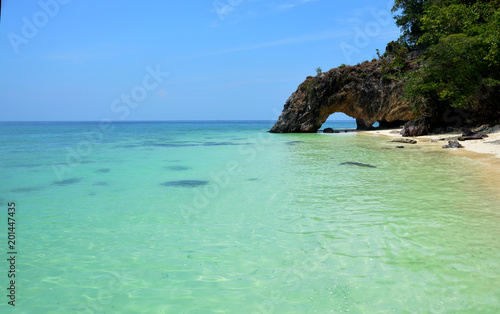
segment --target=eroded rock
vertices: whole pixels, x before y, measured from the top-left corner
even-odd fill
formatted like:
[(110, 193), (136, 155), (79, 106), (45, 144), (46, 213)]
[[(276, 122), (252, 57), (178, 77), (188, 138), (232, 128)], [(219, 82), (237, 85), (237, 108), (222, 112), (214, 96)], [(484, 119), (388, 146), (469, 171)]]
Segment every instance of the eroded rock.
[(421, 136), (429, 134), (429, 127), (430, 127), (429, 123), (426, 118), (423, 118), (419, 119), (413, 120), (406, 122), (401, 133), (403, 137), (412, 137)]
[(449, 140), (447, 145), (442, 146), (442, 148), (463, 148), (463, 147), (458, 141), (454, 140)]
[[(415, 118), (415, 114), (403, 97), (404, 92), (402, 80), (390, 79), (382, 70), (383, 61), (367, 62), (353, 66), (332, 69), (315, 77), (308, 77), (289, 98), (286, 102), (282, 113), (270, 132), (277, 133), (316, 133), (330, 115), (336, 112), (342, 112), (356, 119), (359, 129), (369, 129), (376, 121), (383, 125), (388, 125), (394, 122), (399, 125), (403, 121), (408, 121)], [(404, 68), (406, 73), (416, 70), (420, 66), (412, 60), (408, 60)]]

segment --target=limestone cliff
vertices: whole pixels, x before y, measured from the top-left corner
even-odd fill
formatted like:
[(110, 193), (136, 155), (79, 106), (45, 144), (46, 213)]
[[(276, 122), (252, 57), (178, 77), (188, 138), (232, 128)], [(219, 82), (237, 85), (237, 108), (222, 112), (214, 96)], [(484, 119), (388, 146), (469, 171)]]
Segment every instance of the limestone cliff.
[(408, 104), (403, 100), (403, 84), (397, 78), (400, 73), (417, 70), (418, 66), (413, 60), (406, 60), (403, 68), (392, 68), (386, 59), (370, 62), (365, 62), (361, 64), (332, 69), (315, 77), (308, 77), (287, 100), (282, 113), (277, 122), (270, 131), (274, 133), (312, 133), (317, 131), (332, 113), (341, 112), (355, 118), (359, 129), (365, 129), (371, 127), (375, 122), (379, 122), (381, 126), (399, 125), (414, 118), (414, 114)]

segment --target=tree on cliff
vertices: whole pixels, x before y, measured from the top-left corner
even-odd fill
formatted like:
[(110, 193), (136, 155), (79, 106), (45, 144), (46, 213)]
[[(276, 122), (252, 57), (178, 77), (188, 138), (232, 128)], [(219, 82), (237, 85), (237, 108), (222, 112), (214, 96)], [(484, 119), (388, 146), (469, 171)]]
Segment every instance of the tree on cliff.
[(400, 40), (406, 44), (410, 46), (414, 46), (417, 42), (419, 37), (423, 34), (421, 18), (424, 12), (424, 4), (428, 1), (422, 0), (395, 0), (395, 3), (392, 9), (392, 13), (400, 13), (395, 15), (396, 25), (401, 28), (402, 32)]
[(423, 113), (446, 107), (458, 107), (479, 113), (476, 117), (500, 120), (500, 0), (485, 1), (473, 0), (396, 0), (393, 10), (401, 13), (395, 16), (396, 24), (401, 27), (403, 33), (400, 39), (401, 43), (411, 48), (422, 47), (427, 48), (421, 59), (422, 68), (409, 76), (406, 86), (407, 97), (415, 108)]

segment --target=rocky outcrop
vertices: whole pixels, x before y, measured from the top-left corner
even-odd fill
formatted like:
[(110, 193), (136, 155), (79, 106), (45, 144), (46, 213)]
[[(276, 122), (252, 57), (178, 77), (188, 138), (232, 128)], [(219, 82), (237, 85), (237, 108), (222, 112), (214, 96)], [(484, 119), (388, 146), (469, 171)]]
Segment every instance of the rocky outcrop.
[(421, 119), (412, 120), (405, 123), (401, 133), (403, 137), (413, 137), (427, 135), (429, 134), (430, 123), (429, 125), (428, 119), (424, 118), (419, 118)]
[(336, 112), (341, 112), (356, 119), (358, 129), (370, 129), (375, 122), (379, 122), (381, 126), (399, 126), (415, 117), (414, 113), (403, 98), (403, 83), (396, 78), (401, 71), (405, 72), (417, 70), (418, 65), (412, 60), (407, 60), (402, 69), (391, 69), (386, 59), (372, 62), (366, 62), (358, 65), (332, 69), (315, 77), (308, 77), (287, 100), (282, 113), (277, 122), (270, 131), (274, 133), (313, 133), (317, 131), (330, 115)]
[(454, 140), (449, 140), (447, 145), (442, 146), (442, 148), (463, 148), (463, 147), (458, 141)]

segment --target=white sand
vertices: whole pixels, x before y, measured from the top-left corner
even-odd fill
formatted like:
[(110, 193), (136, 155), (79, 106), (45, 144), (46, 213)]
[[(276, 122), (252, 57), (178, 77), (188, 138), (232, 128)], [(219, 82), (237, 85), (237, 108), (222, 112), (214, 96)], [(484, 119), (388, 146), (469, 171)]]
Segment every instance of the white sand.
[[(500, 162), (500, 125), (479, 133), (488, 135), (487, 138), (480, 140), (476, 140), (458, 141), (467, 151), (483, 154), (491, 154), (490, 157), (496, 157)], [(437, 147), (441, 147), (448, 144), (448, 140), (455, 140), (463, 134), (460, 132), (451, 133), (423, 136), (412, 138), (421, 143), (431, 144)], [(396, 137), (402, 138), (400, 134), (395, 132), (402, 129), (389, 129), (387, 130), (377, 130), (360, 132), (360, 134), (376, 135)], [(432, 142), (440, 139), (446, 139), (443, 141)], [(451, 151), (455, 151), (458, 149), (447, 149)]]

